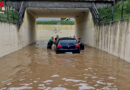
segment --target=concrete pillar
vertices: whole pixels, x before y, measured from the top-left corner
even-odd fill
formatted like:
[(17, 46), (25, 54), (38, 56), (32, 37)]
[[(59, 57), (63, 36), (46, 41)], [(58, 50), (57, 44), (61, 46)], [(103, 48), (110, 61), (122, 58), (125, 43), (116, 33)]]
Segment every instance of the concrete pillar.
[(93, 19), (91, 14), (88, 10), (88, 12), (79, 14), (80, 15), (76, 17), (76, 31), (77, 37), (80, 37), (85, 44), (89, 46), (95, 47), (96, 42), (95, 39), (95, 29)]
[(22, 47), (26, 46), (35, 42), (35, 17), (29, 13), (28, 14), (28, 10), (26, 10), (25, 13), (23, 22), (20, 28), (18, 33), (19, 37), (19, 43), (20, 47)]

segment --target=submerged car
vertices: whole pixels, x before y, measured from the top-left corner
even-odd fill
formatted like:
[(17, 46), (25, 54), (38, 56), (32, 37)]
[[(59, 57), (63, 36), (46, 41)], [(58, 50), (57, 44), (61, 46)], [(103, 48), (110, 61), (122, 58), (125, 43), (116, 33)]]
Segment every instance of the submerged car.
[(57, 43), (56, 45), (56, 49), (55, 49), (57, 54), (60, 53), (70, 52), (75, 53), (80, 53), (80, 45), (75, 38), (60, 38)]

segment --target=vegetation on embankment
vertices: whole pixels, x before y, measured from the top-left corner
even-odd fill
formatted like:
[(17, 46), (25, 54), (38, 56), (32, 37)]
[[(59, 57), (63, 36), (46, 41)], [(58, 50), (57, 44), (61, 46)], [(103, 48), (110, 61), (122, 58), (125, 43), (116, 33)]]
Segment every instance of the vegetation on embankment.
[(37, 21), (36, 24), (40, 24), (49, 25), (60, 25), (58, 24), (63, 25), (74, 25), (74, 22), (72, 21), (63, 21), (59, 22), (55, 21)]
[(18, 21), (19, 14), (18, 11), (14, 10), (16, 9), (14, 8), (13, 7), (6, 4), (6, 0), (0, 0), (0, 22), (6, 22), (17, 23)]
[(61, 20), (57, 21), (36, 21), (36, 24), (40, 24), (49, 25), (74, 25), (74, 21), (68, 20), (66, 19), (68, 18), (61, 18)]
[(107, 7), (99, 9), (98, 8), (100, 21), (101, 24), (106, 23), (108, 23), (114, 21), (121, 21), (119, 20), (130, 18), (130, 0), (125, 0), (127, 1), (121, 1), (114, 5), (113, 10), (113, 14), (112, 11), (112, 7)]
[(0, 21), (5, 22), (17, 23), (18, 19), (18, 12), (13, 10), (5, 10), (5, 11), (0, 13)]

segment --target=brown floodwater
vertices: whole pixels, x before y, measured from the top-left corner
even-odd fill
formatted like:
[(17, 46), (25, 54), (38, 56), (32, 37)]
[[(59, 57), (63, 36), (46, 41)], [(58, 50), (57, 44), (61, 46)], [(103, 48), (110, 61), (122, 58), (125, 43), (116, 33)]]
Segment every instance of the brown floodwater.
[(130, 63), (127, 62), (118, 58), (107, 53), (94, 48), (88, 47), (83, 51), (82, 50), (80, 54), (73, 54), (69, 53), (65, 54), (56, 54), (54, 50), (47, 50), (46, 47), (46, 42), (37, 42), (37, 44), (35, 45), (28, 46), (16, 52), (10, 54), (1, 58), (0, 59), (0, 90), (130, 90)]

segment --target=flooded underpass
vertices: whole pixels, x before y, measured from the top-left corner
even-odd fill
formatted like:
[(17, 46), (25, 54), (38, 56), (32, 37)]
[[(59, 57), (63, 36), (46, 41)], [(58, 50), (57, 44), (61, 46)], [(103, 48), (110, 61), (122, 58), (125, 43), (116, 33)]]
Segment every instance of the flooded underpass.
[(86, 47), (86, 49), (79, 54), (56, 54), (54, 50), (47, 50), (46, 47), (46, 42), (37, 42), (36, 45), (31, 45), (24, 48), (18, 51), (8, 55), (1, 58), (0, 59), (0, 90), (130, 90), (130, 63), (126, 62), (125, 61), (120, 59), (105, 52), (90, 47)]

